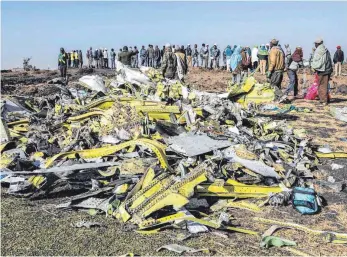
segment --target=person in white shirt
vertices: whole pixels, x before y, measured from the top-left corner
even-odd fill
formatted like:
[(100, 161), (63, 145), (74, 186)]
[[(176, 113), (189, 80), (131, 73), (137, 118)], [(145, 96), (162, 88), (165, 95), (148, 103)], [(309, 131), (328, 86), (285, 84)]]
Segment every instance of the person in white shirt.
[(253, 70), (256, 70), (258, 66), (258, 46), (254, 46), (253, 50), (252, 48), (251, 58), (252, 66)]

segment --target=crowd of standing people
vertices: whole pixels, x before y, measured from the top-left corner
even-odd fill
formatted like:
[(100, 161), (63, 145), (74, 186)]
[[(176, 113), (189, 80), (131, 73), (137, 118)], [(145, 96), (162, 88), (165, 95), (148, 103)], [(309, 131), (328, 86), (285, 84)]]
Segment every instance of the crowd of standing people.
[[(106, 48), (94, 49), (91, 46), (86, 53), (89, 68), (106, 69), (116, 69), (116, 60), (129, 67), (134, 68), (141, 66), (160, 68), (164, 77), (171, 79), (178, 79), (183, 81), (189, 67), (200, 67), (208, 69), (225, 69), (231, 73), (233, 83), (240, 83), (247, 77), (249, 72), (259, 72), (266, 77), (270, 84), (280, 89), (284, 73), (286, 70), (289, 80), (289, 84), (284, 93), (286, 95), (293, 91), (296, 98), (298, 91), (298, 79), (297, 72), (300, 67), (303, 67), (303, 51), (300, 46), (296, 47), (293, 54), (288, 44), (284, 45), (285, 51), (281, 46), (278, 40), (274, 39), (268, 44), (264, 44), (251, 48), (247, 46), (234, 45), (232, 48), (229, 44), (222, 52), (215, 43), (211, 48), (208, 44), (202, 44), (199, 50), (196, 43), (192, 49), (189, 43), (187, 47), (167, 44), (160, 49), (157, 44), (154, 48), (150, 43), (146, 49), (143, 45), (139, 51), (136, 46), (130, 47), (125, 46), (116, 53), (113, 47), (109, 54)], [(341, 66), (344, 60), (344, 53), (338, 45), (332, 61), (329, 50), (324, 46), (322, 39), (317, 39), (310, 55), (309, 61), (309, 67), (318, 75), (320, 84), (319, 91), (319, 95), (321, 102), (327, 104), (329, 101), (328, 96), (328, 82), (333, 70), (333, 62), (335, 66), (335, 76), (341, 75)], [(62, 77), (66, 77), (66, 69), (82, 67), (83, 63), (82, 50), (76, 50), (66, 53), (62, 47), (58, 61)], [(223, 65), (219, 66), (221, 57)]]

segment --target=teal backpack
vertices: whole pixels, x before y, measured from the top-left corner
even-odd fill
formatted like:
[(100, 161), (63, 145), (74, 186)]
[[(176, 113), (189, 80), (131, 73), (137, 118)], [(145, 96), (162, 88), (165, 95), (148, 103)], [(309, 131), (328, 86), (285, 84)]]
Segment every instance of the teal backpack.
[(292, 198), (292, 204), (293, 206), (299, 213), (304, 214), (315, 214), (319, 212), (320, 210), (320, 201), (318, 196), (315, 191), (311, 188), (296, 187), (293, 189)]

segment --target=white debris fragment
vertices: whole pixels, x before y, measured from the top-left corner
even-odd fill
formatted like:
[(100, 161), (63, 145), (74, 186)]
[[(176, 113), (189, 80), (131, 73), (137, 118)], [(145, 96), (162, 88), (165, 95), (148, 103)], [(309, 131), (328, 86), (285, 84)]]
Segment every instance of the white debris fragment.
[(87, 75), (80, 78), (79, 81), (82, 85), (87, 87), (92, 90), (96, 91), (100, 91), (104, 93), (107, 91), (102, 78), (98, 75)]
[(332, 164), (331, 165), (332, 170), (336, 170), (344, 168), (344, 165), (341, 165), (334, 163)]

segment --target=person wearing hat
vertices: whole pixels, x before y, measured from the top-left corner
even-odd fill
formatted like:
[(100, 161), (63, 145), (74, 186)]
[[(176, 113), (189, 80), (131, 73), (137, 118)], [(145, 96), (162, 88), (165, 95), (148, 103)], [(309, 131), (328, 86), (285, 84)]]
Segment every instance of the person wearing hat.
[(337, 49), (334, 55), (333, 61), (335, 65), (335, 76), (341, 76), (341, 65), (343, 64), (344, 58), (344, 53), (341, 49), (341, 46), (337, 46)]
[(323, 43), (323, 39), (319, 38), (315, 41), (315, 45), (316, 49), (314, 53), (311, 65), (311, 67), (317, 74), (319, 78), (319, 82), (318, 93), (320, 101), (321, 104), (325, 104), (326, 106), (329, 102), (328, 95), (328, 83), (331, 75), (333, 71), (332, 62), (330, 53)]
[(186, 49), (185, 52), (187, 60), (187, 63), (190, 68), (192, 65), (192, 50), (190, 44), (188, 44)]
[(140, 51), (140, 58), (141, 66), (147, 66), (146, 60), (147, 58), (147, 52), (144, 45), (143, 45)]
[(128, 47), (126, 46), (124, 46), (122, 52), (121, 51), (118, 55), (118, 61), (125, 65), (130, 67), (131, 65), (131, 57), (134, 55), (136, 55), (136, 52), (132, 51), (128, 51)]
[(61, 77), (63, 80), (67, 80), (67, 66), (68, 56), (64, 49), (65, 48), (60, 48), (60, 52), (58, 56), (58, 67), (60, 71), (61, 75)]
[(165, 47), (165, 53), (164, 53), (161, 66), (162, 74), (165, 78), (172, 79), (174, 80), (177, 69), (177, 59), (176, 55), (172, 52), (172, 49), (170, 44), (166, 44)]
[(192, 67), (194, 67), (196, 65), (197, 68), (199, 66), (198, 57), (199, 57), (199, 53), (197, 44), (194, 44), (194, 49), (192, 51)]
[(281, 89), (281, 85), (283, 78), (283, 74), (285, 67), (284, 59), (284, 55), (282, 50), (278, 45), (278, 40), (274, 39), (270, 41), (270, 47), (271, 49), (269, 53), (269, 59), (267, 76), (268, 82), (270, 82), (271, 86), (278, 87), (276, 88)]

